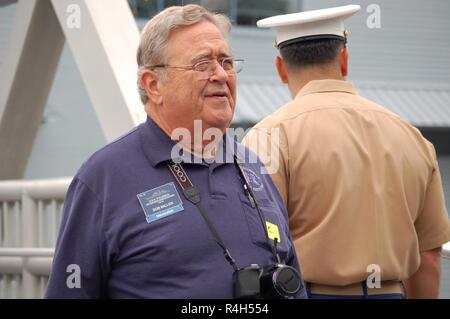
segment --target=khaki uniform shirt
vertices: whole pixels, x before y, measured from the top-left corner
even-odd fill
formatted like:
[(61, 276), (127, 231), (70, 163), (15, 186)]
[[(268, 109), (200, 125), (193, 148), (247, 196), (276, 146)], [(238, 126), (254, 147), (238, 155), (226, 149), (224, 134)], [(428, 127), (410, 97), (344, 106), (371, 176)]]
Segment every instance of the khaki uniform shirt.
[(440, 174), (433, 145), (424, 138), (419, 131), (390, 111), (358, 95), (351, 83), (337, 80), (319, 80), (308, 82), (293, 100), (255, 126), (244, 139), (244, 143), (256, 152), (265, 163), (287, 206), (290, 220), (290, 227), (304, 275), (305, 281), (324, 285), (346, 285), (363, 281), (373, 272), (373, 264), (380, 266), (382, 280), (403, 280), (411, 276), (420, 266), (420, 252), (438, 247), (450, 240), (450, 224), (445, 204)]

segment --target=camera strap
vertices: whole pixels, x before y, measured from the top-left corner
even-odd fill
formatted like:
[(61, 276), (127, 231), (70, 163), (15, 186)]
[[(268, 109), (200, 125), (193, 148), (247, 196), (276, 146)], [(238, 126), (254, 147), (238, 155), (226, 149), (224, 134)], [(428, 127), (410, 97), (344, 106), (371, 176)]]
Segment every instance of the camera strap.
[[(226, 259), (235, 270), (238, 270), (235, 260), (225, 245), (222, 239), (207, 213), (200, 204), (201, 199), (199, 190), (191, 181), (181, 164), (170, 161), (167, 164), (169, 169), (180, 186), (186, 199), (195, 205), (207, 224), (215, 240), (222, 249)], [(264, 230), (268, 244), (272, 251), (274, 257), (277, 262), (282, 263), (277, 252), (277, 243), (280, 241), (276, 237), (272, 246), (270, 240), (265, 222), (265, 218), (263, 213), (259, 206), (255, 195), (246, 175), (237, 158), (234, 155), (234, 161), (244, 182), (244, 190), (250, 201), (252, 207), (256, 209)]]
[(215, 240), (222, 249), (226, 259), (230, 264), (236, 272), (238, 268), (234, 259), (226, 247), (221, 237), (214, 226), (207, 213), (200, 204), (201, 199), (199, 190), (197, 188), (190, 180), (187, 174), (182, 165), (171, 161), (168, 163), (168, 167), (182, 189), (183, 193), (187, 200), (194, 204), (197, 208), (207, 224)]

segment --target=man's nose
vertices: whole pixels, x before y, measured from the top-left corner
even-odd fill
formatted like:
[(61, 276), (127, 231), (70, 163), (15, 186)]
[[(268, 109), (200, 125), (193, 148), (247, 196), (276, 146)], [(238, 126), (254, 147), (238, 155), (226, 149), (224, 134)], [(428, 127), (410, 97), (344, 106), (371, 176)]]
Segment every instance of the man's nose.
[(219, 61), (215, 60), (216, 65), (213, 71), (213, 73), (210, 79), (211, 81), (215, 81), (224, 82), (228, 81), (229, 75), (224, 69)]

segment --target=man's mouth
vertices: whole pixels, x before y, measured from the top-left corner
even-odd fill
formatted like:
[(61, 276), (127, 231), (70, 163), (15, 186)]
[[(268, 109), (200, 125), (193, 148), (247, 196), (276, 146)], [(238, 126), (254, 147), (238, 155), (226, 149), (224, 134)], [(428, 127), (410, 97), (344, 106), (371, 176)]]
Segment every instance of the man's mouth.
[(227, 98), (228, 96), (229, 95), (225, 92), (214, 92), (206, 94), (206, 97), (219, 98)]

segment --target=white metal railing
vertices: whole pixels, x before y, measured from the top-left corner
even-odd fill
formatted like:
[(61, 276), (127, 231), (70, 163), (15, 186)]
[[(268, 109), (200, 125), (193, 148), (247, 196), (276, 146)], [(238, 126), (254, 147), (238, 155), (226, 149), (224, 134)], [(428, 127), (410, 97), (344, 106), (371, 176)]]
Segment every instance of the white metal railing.
[(46, 286), (51, 267), (52, 258), (60, 221), (62, 204), (72, 177), (55, 179), (28, 181), (0, 181), (0, 298), (41, 298)]
[[(41, 298), (48, 282), (60, 218), (60, 214), (65, 195), (72, 178), (66, 178), (30, 181), (0, 181), (0, 298)], [(450, 241), (443, 246), (442, 253), (443, 258), (450, 259)]]
[(443, 245), (442, 252), (442, 257), (448, 259), (450, 259), (450, 242), (447, 242), (447, 243)]

